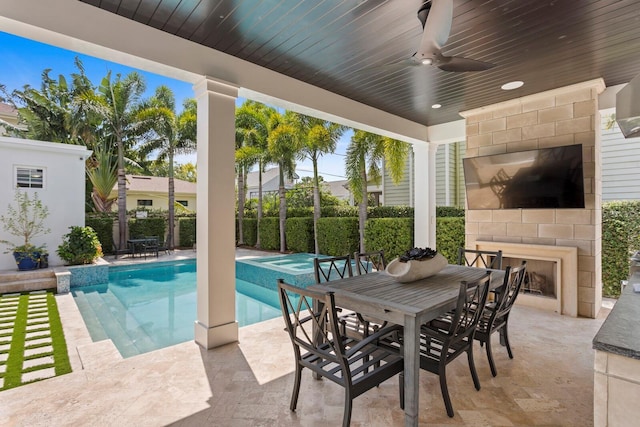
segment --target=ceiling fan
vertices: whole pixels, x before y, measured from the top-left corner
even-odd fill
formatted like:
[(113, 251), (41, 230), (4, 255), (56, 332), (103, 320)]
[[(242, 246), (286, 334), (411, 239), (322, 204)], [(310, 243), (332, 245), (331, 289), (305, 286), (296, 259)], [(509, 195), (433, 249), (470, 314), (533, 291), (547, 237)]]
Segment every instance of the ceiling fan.
[(437, 67), (444, 71), (456, 72), (477, 71), (481, 71), (486, 70), (495, 66), (494, 64), (466, 58), (454, 56), (446, 56), (442, 54), (441, 49), (448, 39), (450, 34), (453, 16), (453, 0), (430, 0), (424, 4), (418, 11), (417, 15), (423, 27), (423, 35), (420, 43), (419, 50), (407, 61), (412, 65), (432, 65)]

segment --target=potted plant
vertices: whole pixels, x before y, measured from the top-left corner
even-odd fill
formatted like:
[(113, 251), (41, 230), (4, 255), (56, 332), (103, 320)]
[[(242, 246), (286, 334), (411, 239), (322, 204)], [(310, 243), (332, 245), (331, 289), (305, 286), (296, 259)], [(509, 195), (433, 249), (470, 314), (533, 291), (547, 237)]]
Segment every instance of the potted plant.
[(32, 199), (28, 193), (16, 189), (14, 199), (14, 205), (9, 205), (6, 214), (0, 216), (0, 221), (8, 233), (21, 239), (19, 244), (5, 240), (0, 240), (0, 243), (4, 244), (9, 248), (5, 253), (12, 252), (19, 270), (29, 270), (38, 268), (43, 247), (39, 247), (33, 244), (33, 238), (50, 233), (50, 229), (43, 224), (49, 214), (49, 210), (39, 199), (35, 192)]

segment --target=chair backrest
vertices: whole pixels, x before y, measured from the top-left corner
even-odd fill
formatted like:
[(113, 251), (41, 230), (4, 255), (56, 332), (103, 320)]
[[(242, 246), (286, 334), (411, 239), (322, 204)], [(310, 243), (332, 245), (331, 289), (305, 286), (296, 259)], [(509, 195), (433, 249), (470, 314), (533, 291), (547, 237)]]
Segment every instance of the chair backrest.
[(383, 271), (386, 267), (386, 263), (383, 249), (378, 251), (368, 252), (367, 253), (355, 252), (354, 256), (357, 272), (360, 275), (369, 273), (375, 271)]
[[(280, 303), (286, 328), (292, 342), (297, 360), (301, 358), (301, 348), (310, 353), (317, 355), (320, 360), (325, 360), (340, 365), (346, 374), (345, 353), (344, 341), (338, 327), (337, 313), (333, 293), (325, 293), (295, 286), (278, 279), (278, 287)], [(314, 300), (319, 302), (322, 304), (314, 304)]]
[(483, 277), (473, 282), (461, 281), (456, 307), (448, 333), (451, 337), (460, 334), (464, 334), (475, 329), (481, 317), (487, 298), (491, 276), (491, 272), (489, 270)]
[(349, 253), (348, 255), (336, 257), (314, 258), (314, 271), (316, 283), (321, 283), (353, 276), (353, 272), (351, 262), (351, 257)]
[(495, 317), (499, 317), (503, 316), (509, 312), (513, 306), (523, 284), (526, 271), (526, 260), (519, 266), (514, 267), (508, 266), (505, 272), (505, 277), (503, 285), (497, 290), (498, 299), (496, 303)]
[(467, 249), (460, 247), (458, 253), (458, 264), (462, 265), (501, 270), (502, 268), (502, 250), (494, 251), (488, 251)]

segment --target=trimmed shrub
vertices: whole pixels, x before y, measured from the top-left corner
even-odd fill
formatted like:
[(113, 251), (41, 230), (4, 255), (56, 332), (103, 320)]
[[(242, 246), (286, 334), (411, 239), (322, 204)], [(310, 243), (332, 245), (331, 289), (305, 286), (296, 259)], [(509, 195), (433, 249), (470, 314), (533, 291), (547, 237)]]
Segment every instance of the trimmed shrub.
[(144, 236), (157, 236), (162, 241), (164, 242), (166, 226), (166, 219), (162, 217), (156, 217), (152, 218), (136, 219), (131, 219), (128, 221), (129, 231), (129, 237), (134, 238)]
[(640, 209), (640, 201), (615, 201), (603, 204), (602, 217), (602, 271), (603, 295), (609, 297), (618, 297), (620, 293), (620, 282), (627, 279), (629, 274), (629, 257), (634, 252), (640, 250), (640, 217), (638, 213)]
[(267, 250), (280, 250), (279, 221), (279, 217), (265, 217), (261, 219), (259, 227), (260, 231), (261, 248)]
[(244, 241), (245, 245), (255, 246), (257, 239), (257, 218), (243, 218), (243, 233)]
[(97, 235), (91, 227), (86, 227), (72, 226), (69, 233), (63, 236), (63, 242), (57, 249), (57, 254), (70, 265), (76, 265), (89, 264), (102, 255), (101, 245)]
[(358, 217), (358, 206), (327, 206), (321, 208), (321, 217)]
[(436, 217), (465, 217), (465, 209), (461, 207), (449, 206), (436, 206)]
[(367, 220), (365, 226), (365, 245), (366, 251), (384, 250), (385, 254), (385, 258), (387, 262), (403, 254), (414, 246), (414, 218), (373, 218)]
[(86, 217), (85, 221), (85, 225), (92, 228), (97, 235), (101, 245), (103, 253), (112, 255), (114, 246), (113, 235), (113, 226), (114, 222), (112, 217)]
[(367, 213), (367, 218), (414, 218), (414, 208), (409, 206), (377, 206), (375, 207), (369, 207)]
[(287, 250), (294, 252), (299, 252), (314, 253), (315, 249), (313, 227), (313, 217), (295, 217), (286, 219), (285, 228)]
[(318, 240), (319, 250), (321, 254), (332, 256), (342, 256), (354, 252), (359, 249), (358, 218), (350, 217), (340, 218), (342, 217), (328, 217), (318, 219)]
[(178, 218), (179, 228), (178, 245), (181, 247), (192, 247), (196, 242), (196, 218)]
[(436, 218), (436, 249), (447, 259), (450, 264), (457, 264), (458, 249), (465, 246), (465, 217), (444, 217), (442, 218)]

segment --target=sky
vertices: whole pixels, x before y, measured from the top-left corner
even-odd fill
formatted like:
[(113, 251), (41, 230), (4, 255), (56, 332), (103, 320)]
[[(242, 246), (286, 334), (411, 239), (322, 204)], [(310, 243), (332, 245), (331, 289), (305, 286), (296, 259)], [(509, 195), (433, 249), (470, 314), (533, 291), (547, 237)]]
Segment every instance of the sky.
[[(77, 72), (74, 62), (76, 57), (80, 58), (83, 64), (87, 75), (94, 85), (98, 85), (110, 69), (113, 77), (119, 73), (125, 75), (133, 71), (137, 71), (145, 77), (147, 89), (143, 96), (150, 97), (158, 86), (165, 85), (173, 90), (176, 100), (176, 105), (181, 106), (184, 99), (194, 97), (193, 86), (189, 83), (136, 69), (123, 65), (23, 38), (6, 33), (0, 31), (0, 58), (2, 65), (0, 69), (0, 84), (5, 85), (8, 92), (18, 89), (22, 89), (25, 84), (39, 89), (41, 85), (41, 77), (43, 70), (50, 69), (49, 77), (56, 78), (61, 74), (68, 78), (72, 73)], [(347, 132), (339, 141), (334, 155), (325, 155), (319, 162), (319, 170), (325, 181), (334, 181), (344, 179), (344, 157), (352, 132)], [(298, 162), (296, 172), (300, 177), (307, 176), (312, 176), (312, 163), (308, 160)], [(196, 154), (177, 157), (177, 162), (182, 163), (197, 161)], [(245, 99), (239, 97), (238, 104), (242, 103)]]

